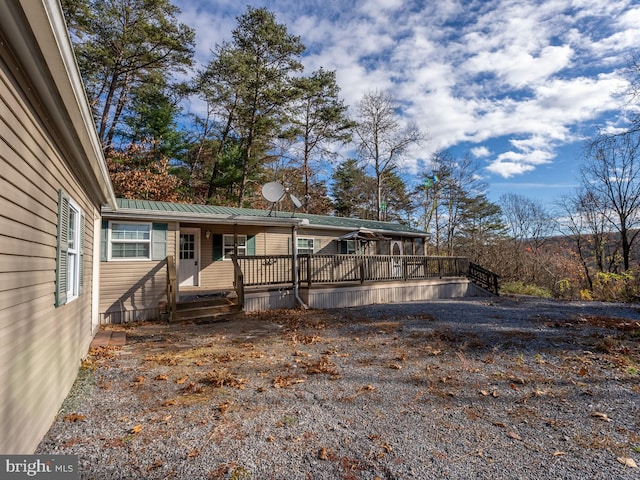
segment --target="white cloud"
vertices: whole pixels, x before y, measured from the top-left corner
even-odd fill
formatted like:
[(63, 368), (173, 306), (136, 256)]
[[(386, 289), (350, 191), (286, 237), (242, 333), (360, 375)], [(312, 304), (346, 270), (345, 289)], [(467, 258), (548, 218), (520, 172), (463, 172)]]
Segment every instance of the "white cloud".
[(477, 147), (471, 148), (470, 152), (474, 157), (479, 158), (489, 157), (491, 155), (491, 151), (485, 146), (480, 146), (482, 147)]

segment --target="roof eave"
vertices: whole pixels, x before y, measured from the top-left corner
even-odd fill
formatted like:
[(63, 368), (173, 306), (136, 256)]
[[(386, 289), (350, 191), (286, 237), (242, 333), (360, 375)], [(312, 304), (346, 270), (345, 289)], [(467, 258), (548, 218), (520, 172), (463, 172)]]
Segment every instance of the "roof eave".
[(288, 217), (264, 217), (240, 215), (229, 215), (205, 213), (194, 213), (157, 211), (142, 209), (125, 209), (121, 208), (115, 211), (107, 207), (102, 210), (103, 218), (110, 219), (116, 218), (126, 220), (138, 220), (142, 219), (162, 221), (176, 221), (188, 223), (225, 224), (269, 226), (285, 226), (289, 227), (303, 225), (305, 219)]

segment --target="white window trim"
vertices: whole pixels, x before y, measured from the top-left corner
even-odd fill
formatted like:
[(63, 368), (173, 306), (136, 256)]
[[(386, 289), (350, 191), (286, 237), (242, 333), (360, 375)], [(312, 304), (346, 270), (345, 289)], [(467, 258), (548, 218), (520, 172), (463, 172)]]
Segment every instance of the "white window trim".
[[(316, 250), (316, 242), (315, 238), (307, 237), (297, 237), (296, 244), (296, 253), (298, 254), (302, 254), (300, 251), (299, 244), (300, 240), (302, 240), (311, 241), (312, 245), (311, 250), (313, 250), (309, 253), (314, 254)], [(308, 250), (308, 247), (305, 247), (305, 250)]]
[[(231, 240), (231, 254), (234, 250), (233, 246), (234, 244), (234, 234), (223, 234), (222, 245), (222, 257), (223, 261), (231, 261), (231, 258), (227, 257), (227, 253), (228, 247), (226, 241), (229, 237)], [(238, 243), (238, 255), (247, 255), (247, 247), (248, 235), (237, 235)], [(244, 245), (241, 245), (241, 239), (244, 239)], [(241, 253), (241, 250), (244, 250), (244, 253)]]
[[(153, 236), (153, 227), (152, 222), (119, 221), (115, 220), (113, 221), (109, 221), (107, 236), (108, 254), (107, 260), (116, 262), (121, 261), (131, 261), (135, 262), (142, 261), (151, 261), (153, 257), (152, 247), (153, 248), (152, 240)], [(120, 224), (139, 225), (147, 225), (149, 228), (149, 240), (123, 240), (119, 239), (115, 240), (115, 243), (149, 243), (149, 253), (148, 257), (131, 257), (125, 258), (112, 256), (112, 245), (114, 242), (112, 238), (112, 223)]]
[[(67, 243), (69, 244), (71, 240), (69, 235), (73, 230), (74, 234), (73, 243), (75, 248), (67, 248), (67, 281), (66, 304), (70, 303), (79, 297), (80, 285), (80, 267), (81, 251), (80, 253), (81, 241), (80, 237), (81, 231), (81, 227), (80, 223), (83, 216), (82, 211), (77, 203), (73, 199), (69, 198), (69, 222)], [(71, 211), (74, 211), (75, 221), (73, 227), (71, 225)]]

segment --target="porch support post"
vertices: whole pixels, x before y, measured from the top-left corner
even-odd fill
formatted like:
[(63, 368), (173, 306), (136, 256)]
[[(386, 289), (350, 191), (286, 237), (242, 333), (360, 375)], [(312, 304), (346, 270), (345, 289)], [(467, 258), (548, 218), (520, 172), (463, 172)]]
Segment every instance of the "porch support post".
[(238, 225), (234, 223), (233, 228), (234, 242), (234, 254), (236, 257), (237, 259), (238, 253), (238, 234), (237, 230)]

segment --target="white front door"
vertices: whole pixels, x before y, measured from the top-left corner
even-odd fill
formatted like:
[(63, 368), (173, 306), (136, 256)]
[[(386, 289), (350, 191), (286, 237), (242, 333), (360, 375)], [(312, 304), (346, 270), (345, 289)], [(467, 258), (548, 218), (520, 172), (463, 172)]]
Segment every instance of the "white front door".
[(199, 268), (200, 246), (200, 229), (181, 229), (180, 233), (179, 248), (179, 256), (178, 277), (180, 286), (195, 286), (199, 285)]

